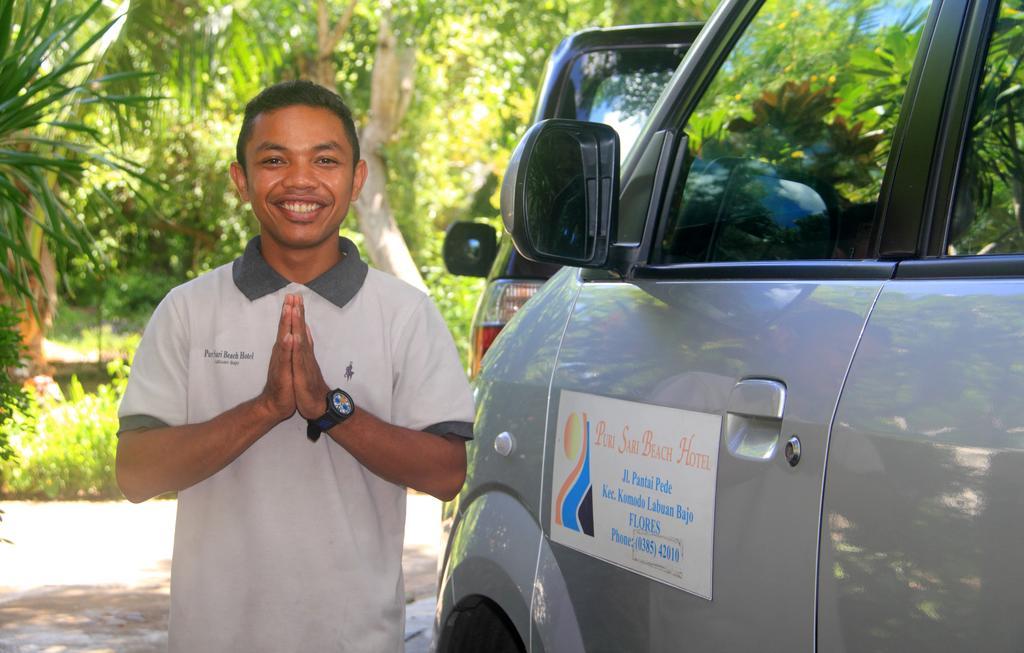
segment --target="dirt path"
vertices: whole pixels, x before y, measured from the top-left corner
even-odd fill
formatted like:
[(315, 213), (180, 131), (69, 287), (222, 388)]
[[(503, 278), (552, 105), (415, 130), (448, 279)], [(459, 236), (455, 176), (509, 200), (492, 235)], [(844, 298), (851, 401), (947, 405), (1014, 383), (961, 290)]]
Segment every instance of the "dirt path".
[[(0, 528), (0, 537), (12, 540), (15, 544), (0, 544), (0, 653), (59, 653), (75, 651), (94, 653), (154, 653), (166, 651), (166, 636), (170, 561), (176, 504), (172, 501), (152, 501), (137, 506), (126, 502), (57, 502), (49, 503), (7, 502), (0, 505), (5, 512)], [(430, 602), (435, 592), (440, 503), (428, 496), (409, 494), (404, 560), (407, 600), (416, 602), (407, 622), (408, 651), (425, 650), (429, 635)]]

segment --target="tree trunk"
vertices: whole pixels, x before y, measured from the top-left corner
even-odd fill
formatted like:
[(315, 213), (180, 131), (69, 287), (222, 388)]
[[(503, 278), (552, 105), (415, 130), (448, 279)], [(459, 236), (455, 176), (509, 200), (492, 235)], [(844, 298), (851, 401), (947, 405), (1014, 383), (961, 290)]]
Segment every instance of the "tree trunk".
[[(425, 291), (426, 286), (395, 220), (387, 195), (387, 166), (381, 150), (392, 139), (406, 112), (412, 97), (416, 50), (399, 44), (390, 24), (390, 4), (385, 4), (380, 23), (371, 82), (371, 103), (368, 119), (360, 136), (361, 155), (368, 165), (369, 174), (360, 197), (355, 204), (359, 227), (365, 238), (366, 252), (375, 266)], [(334, 28), (329, 30), (326, 0), (318, 0), (318, 53), (313, 69), (314, 81), (330, 89), (336, 89), (336, 67), (332, 56), (337, 44), (349, 26), (356, 1), (352, 0)]]
[[(51, 325), (57, 306), (57, 272), (56, 261), (39, 226), (33, 220), (25, 219), (23, 225), (28, 242), (39, 265), (40, 276), (28, 271), (27, 287), (31, 293), (31, 297), (21, 297), (0, 288), (0, 301), (20, 311), (18, 329), (24, 350), (25, 366), (14, 373), (30, 378), (39, 375), (52, 375), (53, 371), (46, 358), (43, 346), (46, 332)], [(41, 210), (31, 197), (30, 191), (19, 184), (18, 189), (27, 200), (23, 208), (26, 215), (39, 214)], [(44, 218), (40, 215), (36, 215), (41, 222)]]
[(38, 375), (53, 375), (53, 370), (46, 358), (43, 348), (43, 344), (46, 333), (51, 325), (57, 304), (57, 278), (56, 263), (54, 257), (44, 241), (39, 251), (39, 261), (42, 278), (37, 278), (34, 274), (29, 280), (29, 286), (33, 292), (32, 307), (26, 300), (19, 325), (22, 341), (26, 348), (26, 362), (27, 376), (32, 377)]

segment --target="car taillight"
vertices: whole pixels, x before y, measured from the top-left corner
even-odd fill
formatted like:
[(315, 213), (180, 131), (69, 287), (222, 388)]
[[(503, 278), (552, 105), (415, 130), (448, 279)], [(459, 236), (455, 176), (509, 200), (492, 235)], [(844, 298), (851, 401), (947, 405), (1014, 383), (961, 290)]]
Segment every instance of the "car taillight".
[(481, 304), (477, 311), (477, 318), (472, 336), (472, 349), (470, 358), (471, 374), (473, 377), (479, 372), (483, 357), (501, 330), (518, 310), (535, 294), (544, 281), (537, 280), (498, 280), (489, 284), (480, 300)]
[(480, 326), (475, 329), (473, 344), (472, 363), (472, 373), (474, 376), (478, 373), (482, 360), (483, 355), (487, 352), (494, 340), (502, 329), (502, 326)]

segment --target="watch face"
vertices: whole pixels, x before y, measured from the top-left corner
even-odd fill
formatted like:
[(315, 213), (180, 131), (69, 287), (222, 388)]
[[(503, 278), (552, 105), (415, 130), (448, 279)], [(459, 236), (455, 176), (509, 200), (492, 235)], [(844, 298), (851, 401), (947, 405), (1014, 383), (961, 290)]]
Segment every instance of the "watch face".
[(349, 397), (344, 393), (340, 391), (333, 393), (331, 399), (334, 410), (343, 415), (348, 415), (352, 413), (353, 409), (352, 403)]

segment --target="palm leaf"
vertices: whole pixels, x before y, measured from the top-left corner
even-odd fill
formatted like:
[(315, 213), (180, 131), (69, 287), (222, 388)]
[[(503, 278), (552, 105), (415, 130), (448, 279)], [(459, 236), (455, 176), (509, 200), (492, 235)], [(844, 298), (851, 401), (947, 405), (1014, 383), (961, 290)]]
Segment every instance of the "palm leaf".
[(0, 7), (0, 59), (5, 58), (8, 47), (10, 46), (11, 34), (13, 26), (13, 3), (7, 3)]
[(103, 7), (103, 0), (93, 0), (84, 10), (63, 18), (54, 16), (55, 0), (44, 0), (40, 3), (25, 2), (17, 32), (12, 34), (15, 0), (0, 0), (0, 35), (0, 257), (8, 264), (0, 266), (0, 281), (8, 293), (29, 299), (32, 295), (30, 277), (40, 275), (39, 248), (43, 238), (49, 243), (61, 270), (71, 255), (83, 253), (92, 258), (91, 236), (62, 199), (62, 188), (72, 188), (81, 180), (86, 163), (120, 171), (141, 179), (140, 167), (116, 154), (103, 141), (103, 133), (80, 119), (83, 111), (95, 111), (94, 105), (115, 114), (122, 109), (136, 110), (151, 105), (157, 97), (111, 90), (118, 86), (152, 78), (151, 72), (117, 71), (98, 76), (98, 62), (103, 56), (102, 40), (124, 16), (117, 16), (94, 27)]

